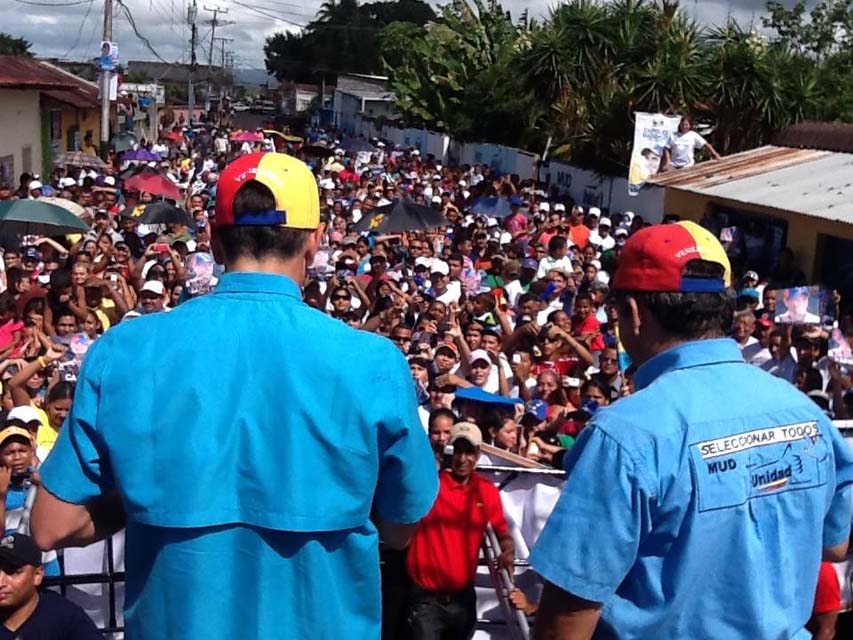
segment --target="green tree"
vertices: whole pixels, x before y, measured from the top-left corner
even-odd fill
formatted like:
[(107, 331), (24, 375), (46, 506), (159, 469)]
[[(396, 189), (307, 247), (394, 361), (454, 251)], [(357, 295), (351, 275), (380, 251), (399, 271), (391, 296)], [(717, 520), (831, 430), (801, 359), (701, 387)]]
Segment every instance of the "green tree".
[(267, 39), (264, 49), (267, 69), (279, 79), (301, 82), (317, 82), (320, 77), (345, 72), (373, 74), (382, 73), (383, 67), (379, 53), (382, 29), (393, 21), (420, 25), (434, 18), (435, 14), (429, 5), (421, 0), (406, 0), (380, 1), (360, 5), (354, 0), (326, 0), (319, 9), (314, 19), (301, 34), (277, 33)]
[(22, 37), (15, 37), (6, 33), (0, 32), (0, 54), (5, 55), (10, 55), (28, 57), (32, 57), (32, 54), (29, 50), (32, 44)]

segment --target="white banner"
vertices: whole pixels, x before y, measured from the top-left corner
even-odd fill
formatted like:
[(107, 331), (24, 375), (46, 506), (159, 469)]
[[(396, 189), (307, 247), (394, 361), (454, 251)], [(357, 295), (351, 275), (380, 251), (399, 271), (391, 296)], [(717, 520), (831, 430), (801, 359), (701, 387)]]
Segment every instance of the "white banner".
[(629, 195), (634, 196), (638, 195), (643, 185), (648, 178), (657, 174), (660, 167), (663, 151), (671, 135), (675, 133), (681, 118), (681, 115), (669, 115), (635, 112), (635, 128), (628, 182)]

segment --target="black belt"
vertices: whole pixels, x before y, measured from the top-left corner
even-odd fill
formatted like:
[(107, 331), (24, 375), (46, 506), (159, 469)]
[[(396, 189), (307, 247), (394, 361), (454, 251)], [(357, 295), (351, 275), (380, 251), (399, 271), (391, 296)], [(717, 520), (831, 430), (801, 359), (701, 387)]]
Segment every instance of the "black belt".
[(438, 591), (427, 589), (418, 585), (414, 584), (411, 589), (412, 599), (434, 601), (445, 605), (454, 602), (470, 599), (474, 589), (473, 585), (468, 586), (460, 590), (454, 591)]

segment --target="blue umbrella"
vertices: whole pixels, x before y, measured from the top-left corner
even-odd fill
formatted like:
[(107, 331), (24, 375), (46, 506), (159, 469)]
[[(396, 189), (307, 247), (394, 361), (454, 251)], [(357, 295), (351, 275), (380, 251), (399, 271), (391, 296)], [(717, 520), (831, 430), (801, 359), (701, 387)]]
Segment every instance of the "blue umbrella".
[(511, 398), (487, 392), (478, 387), (470, 387), (456, 389), (455, 396), (456, 400), (467, 400), (487, 404), (509, 407), (513, 407), (517, 404), (524, 404), (523, 400), (519, 398)]
[(144, 148), (139, 148), (139, 149), (128, 151), (123, 154), (122, 159), (126, 161), (160, 162), (161, 158), (158, 154), (152, 152)]
[(512, 214), (511, 205), (508, 200), (502, 198), (492, 197), (481, 197), (473, 204), (470, 210), (476, 214), (494, 218), (506, 218)]
[(360, 152), (372, 152), (376, 151), (373, 145), (361, 138), (348, 138), (341, 143), (340, 147), (349, 153), (356, 154)]

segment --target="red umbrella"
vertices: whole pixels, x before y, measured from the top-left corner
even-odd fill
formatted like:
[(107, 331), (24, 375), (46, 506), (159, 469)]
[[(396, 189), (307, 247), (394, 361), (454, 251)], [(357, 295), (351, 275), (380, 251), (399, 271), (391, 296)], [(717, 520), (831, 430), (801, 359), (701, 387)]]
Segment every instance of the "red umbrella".
[(248, 142), (252, 143), (257, 142), (262, 142), (264, 138), (262, 134), (254, 132), (248, 131), (244, 131), (231, 137), (231, 141), (236, 142)]
[(170, 141), (179, 142), (184, 139), (183, 135), (177, 131), (169, 131), (162, 134), (161, 137)]
[(161, 174), (153, 174), (141, 173), (128, 178), (124, 183), (125, 190), (136, 190), (162, 196), (177, 201), (182, 198), (180, 190), (173, 182)]

